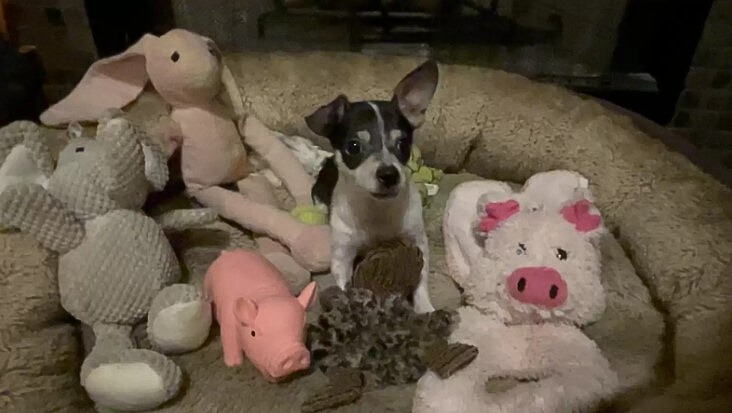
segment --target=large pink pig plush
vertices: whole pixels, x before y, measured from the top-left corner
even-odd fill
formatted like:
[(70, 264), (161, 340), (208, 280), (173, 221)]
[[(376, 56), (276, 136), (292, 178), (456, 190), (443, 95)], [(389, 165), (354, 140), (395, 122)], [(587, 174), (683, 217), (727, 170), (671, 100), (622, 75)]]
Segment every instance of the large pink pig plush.
[(443, 222), (446, 258), (451, 276), (463, 289), (467, 304), (458, 310), (460, 322), (448, 340), (475, 345), (479, 350), (478, 357), (468, 366), (445, 379), (429, 371), (418, 381), (412, 413), (505, 413), (509, 412), (538, 413), (591, 412), (619, 390), (618, 378), (600, 349), (580, 328), (601, 317), (605, 308), (605, 296), (601, 276), (600, 240), (605, 232), (599, 212), (594, 206), (587, 179), (572, 171), (551, 171), (533, 175), (519, 192), (504, 183), (492, 181), (476, 181), (463, 183), (455, 188), (448, 199)]
[(232, 250), (222, 252), (209, 268), (205, 277), (204, 286), (208, 299), (212, 301), (220, 329), (225, 364), (230, 367), (242, 364), (244, 354), (268, 381), (276, 382), (297, 371), (309, 368), (310, 364), (309, 352), (304, 344), (304, 332), (307, 310), (315, 299), (316, 285), (313, 281), (305, 287), (298, 297), (294, 297), (279, 271), (258, 252), (243, 250)]

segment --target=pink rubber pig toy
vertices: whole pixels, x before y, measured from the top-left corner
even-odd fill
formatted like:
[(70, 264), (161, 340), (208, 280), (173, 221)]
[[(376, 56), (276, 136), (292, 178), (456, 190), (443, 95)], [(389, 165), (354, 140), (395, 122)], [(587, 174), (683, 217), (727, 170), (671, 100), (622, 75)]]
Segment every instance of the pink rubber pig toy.
[(269, 382), (276, 382), (297, 371), (310, 368), (310, 354), (304, 343), (306, 312), (314, 300), (316, 291), (316, 282), (310, 282), (296, 299), (278, 270), (258, 252), (243, 250), (233, 250), (222, 252), (209, 268), (205, 277), (204, 286), (208, 299), (213, 302), (215, 316), (219, 323), (225, 364), (230, 367), (242, 364), (244, 353)]

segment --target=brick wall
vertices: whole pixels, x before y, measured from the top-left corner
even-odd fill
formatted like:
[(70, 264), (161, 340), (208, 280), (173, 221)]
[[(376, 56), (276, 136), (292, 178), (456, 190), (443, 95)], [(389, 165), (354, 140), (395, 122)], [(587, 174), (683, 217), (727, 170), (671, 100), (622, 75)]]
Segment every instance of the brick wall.
[(6, 14), (11, 40), (18, 45), (31, 45), (36, 46), (46, 71), (46, 84), (44, 88), (49, 101), (54, 102), (66, 95), (81, 78), (91, 63), (97, 59), (96, 49), (86, 14), (83, 0), (5, 0)]
[(732, 0), (716, 0), (712, 6), (694, 57), (693, 62), (686, 79), (685, 89), (681, 94), (671, 128), (685, 136), (697, 149), (701, 156), (722, 164), (723, 168), (732, 171)]

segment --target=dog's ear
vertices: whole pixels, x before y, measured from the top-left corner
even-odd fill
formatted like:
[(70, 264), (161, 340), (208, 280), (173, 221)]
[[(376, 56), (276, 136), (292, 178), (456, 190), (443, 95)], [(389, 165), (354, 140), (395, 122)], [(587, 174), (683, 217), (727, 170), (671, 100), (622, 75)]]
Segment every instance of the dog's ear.
[(434, 60), (428, 60), (403, 78), (395, 88), (393, 100), (397, 103), (401, 112), (404, 116), (415, 129), (421, 126), (425, 119), (425, 114), (428, 106), (435, 92), (438, 83), (439, 75), (439, 70), (437, 64)]
[(329, 103), (319, 108), (311, 114), (305, 117), (306, 125), (316, 134), (331, 139), (336, 126), (343, 120), (347, 109), (350, 103), (345, 95), (341, 94)]

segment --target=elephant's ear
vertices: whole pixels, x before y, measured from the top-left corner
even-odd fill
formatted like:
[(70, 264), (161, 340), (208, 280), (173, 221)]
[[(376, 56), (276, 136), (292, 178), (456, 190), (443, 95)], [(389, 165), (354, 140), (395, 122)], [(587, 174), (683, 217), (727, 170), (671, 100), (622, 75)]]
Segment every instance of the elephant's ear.
[(133, 154), (141, 148), (144, 156), (144, 167), (145, 177), (155, 191), (159, 191), (164, 189), (169, 177), (166, 155), (160, 146), (144, 131), (133, 124), (125, 118), (118, 117), (100, 121), (97, 132), (97, 139), (112, 143), (116, 148), (109, 161), (110, 165), (117, 174), (122, 174), (113, 180), (115, 184), (126, 182), (125, 177), (129, 176), (129, 168), (139, 167), (133, 160), (135, 156)]
[(160, 147), (155, 143), (150, 141), (146, 143), (142, 143), (143, 152), (145, 161), (145, 175), (148, 181), (156, 191), (161, 191), (164, 189), (169, 177), (169, 172), (167, 164), (167, 157)]
[(55, 198), (51, 195), (40, 185), (24, 183), (10, 186), (0, 194), (0, 228), (16, 228), (35, 237), (41, 245), (53, 251), (63, 254), (79, 245), (85, 236), (85, 230), (83, 224)]

